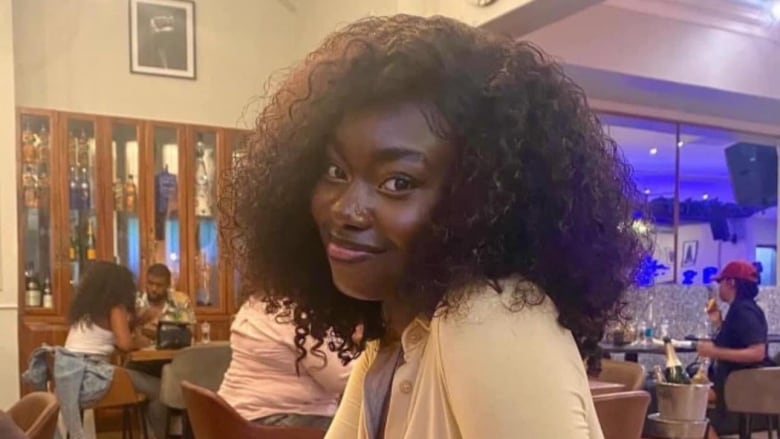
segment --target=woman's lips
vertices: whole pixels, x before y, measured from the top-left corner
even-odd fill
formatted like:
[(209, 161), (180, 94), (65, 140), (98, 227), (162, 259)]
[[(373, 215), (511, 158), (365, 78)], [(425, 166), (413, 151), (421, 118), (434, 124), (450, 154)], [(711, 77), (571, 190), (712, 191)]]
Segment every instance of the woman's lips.
[(333, 242), (330, 242), (327, 246), (327, 253), (329, 258), (335, 261), (349, 263), (355, 263), (364, 261), (378, 254), (378, 251), (355, 248), (349, 248), (344, 245)]

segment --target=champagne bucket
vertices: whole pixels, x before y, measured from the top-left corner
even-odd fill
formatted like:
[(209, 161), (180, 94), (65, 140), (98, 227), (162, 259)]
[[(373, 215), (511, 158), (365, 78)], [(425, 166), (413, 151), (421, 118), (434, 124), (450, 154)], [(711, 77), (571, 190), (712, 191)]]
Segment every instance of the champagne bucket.
[(656, 383), (656, 393), (659, 412), (662, 419), (672, 421), (685, 421), (694, 422), (706, 420), (706, 411), (708, 403), (708, 395), (711, 385), (707, 384), (682, 384)]
[(644, 433), (652, 437), (657, 438), (690, 439), (699, 439), (703, 438), (707, 430), (708, 420), (688, 422), (674, 421), (666, 420), (660, 417), (659, 413), (653, 413), (648, 416), (645, 425), (645, 429)]

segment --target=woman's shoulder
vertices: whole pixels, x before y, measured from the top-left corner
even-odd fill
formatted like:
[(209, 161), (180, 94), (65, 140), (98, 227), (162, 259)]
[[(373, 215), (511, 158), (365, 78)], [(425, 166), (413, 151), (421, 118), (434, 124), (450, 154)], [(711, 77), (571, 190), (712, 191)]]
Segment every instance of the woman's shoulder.
[(457, 292), (458, 300), (440, 311), (434, 316), (434, 322), (441, 325), (468, 326), (489, 326), (505, 324), (516, 325), (526, 323), (557, 322), (558, 312), (551, 299), (534, 283), (517, 277), (513, 277), (494, 282), (470, 285), (463, 291)]

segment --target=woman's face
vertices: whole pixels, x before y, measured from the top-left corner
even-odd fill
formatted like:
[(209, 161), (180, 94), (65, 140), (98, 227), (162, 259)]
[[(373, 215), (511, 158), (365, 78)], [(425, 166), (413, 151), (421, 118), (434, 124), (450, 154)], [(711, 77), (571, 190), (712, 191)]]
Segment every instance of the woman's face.
[(347, 114), (337, 127), (327, 150), (327, 165), (313, 192), (311, 204), (312, 214), (319, 229), (330, 265), (334, 284), (346, 295), (362, 300), (381, 301), (394, 295), (403, 276), (414, 240), (428, 227), (432, 212), (440, 197), (454, 156), (454, 148), (433, 134), (418, 104), (412, 103), (378, 107)]
[(727, 303), (731, 303), (734, 299), (736, 295), (736, 287), (735, 283), (733, 279), (723, 279), (719, 284), (719, 298), (723, 301)]

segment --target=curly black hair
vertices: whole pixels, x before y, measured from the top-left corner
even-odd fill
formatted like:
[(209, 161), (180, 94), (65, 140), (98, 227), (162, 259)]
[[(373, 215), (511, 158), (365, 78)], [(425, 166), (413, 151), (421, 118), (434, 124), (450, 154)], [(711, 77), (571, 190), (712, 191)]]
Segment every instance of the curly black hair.
[[(326, 41), (283, 81), (270, 96), (248, 141), (249, 148), (224, 186), (223, 200), (230, 220), (224, 229), (245, 280), (268, 303), (268, 312), (286, 311), (294, 317), (299, 358), (305, 358), (304, 340), (308, 335), (317, 340), (314, 350), (325, 344), (346, 360), (364, 348), (364, 341), (381, 338), (386, 330), (380, 303), (359, 301), (340, 293), (333, 284), (327, 258), (309, 208), (313, 189), (326, 167), (325, 146), (345, 113), (384, 103), (411, 101), (423, 103), (432, 131), (456, 148), (456, 163), (424, 238), (418, 241), (400, 294), (417, 311), (427, 314), (456, 307), (475, 285), (497, 285), (497, 280), (515, 275), (543, 289), (558, 307), (560, 324), (572, 331), (582, 351), (591, 350), (602, 336), (604, 325), (620, 308), (622, 293), (631, 283), (645, 245), (629, 225), (641, 202), (626, 162), (589, 107), (584, 94), (547, 55), (530, 44), (477, 29), (448, 18), (400, 15), (362, 19), (329, 36)], [(350, 336), (358, 323), (364, 323), (364, 340), (357, 345)]]
[(77, 285), (76, 293), (72, 299), (68, 315), (68, 320), (71, 325), (82, 322), (90, 324), (108, 319), (112, 308), (119, 306), (124, 307), (131, 316), (135, 316), (135, 299), (137, 290), (135, 281), (132, 273), (128, 268), (109, 261), (96, 261), (91, 263)]

